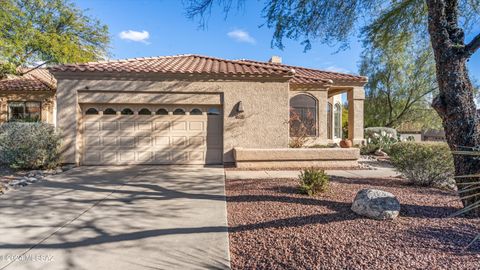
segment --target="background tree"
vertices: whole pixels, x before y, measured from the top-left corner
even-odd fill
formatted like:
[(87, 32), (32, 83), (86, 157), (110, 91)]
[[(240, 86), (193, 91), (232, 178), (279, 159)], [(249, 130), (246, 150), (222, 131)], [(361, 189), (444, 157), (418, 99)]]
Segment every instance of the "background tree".
[(33, 65), (44, 63), (55, 63), (84, 62), (106, 58), (109, 41), (108, 28), (97, 20), (87, 16), (69, 0), (2, 0), (0, 7), (0, 75), (7, 73), (15, 73), (20, 66)]
[[(470, 148), (480, 145), (480, 128), (474, 101), (474, 88), (470, 80), (466, 63), (480, 47), (480, 32), (472, 39), (465, 43), (465, 32), (469, 30), (472, 24), (477, 23), (480, 13), (480, 0), (392, 0), (387, 2), (374, 0), (266, 0), (263, 14), (267, 26), (274, 29), (272, 45), (283, 48), (283, 38), (299, 40), (305, 45), (305, 49), (311, 49), (311, 40), (318, 40), (324, 43), (337, 43), (341, 46), (348, 44), (348, 39), (358, 28), (358, 23), (365, 23), (366, 28), (362, 30), (370, 39), (378, 43), (387, 43), (413, 33), (430, 40), (435, 60), (438, 94), (433, 101), (433, 106), (441, 118), (446, 135), (446, 139), (451, 149)], [(187, 15), (192, 18), (207, 16), (216, 2), (228, 11), (234, 2), (241, 3), (245, 0), (185, 0), (187, 4)], [(473, 180), (468, 178), (459, 178), (456, 182), (469, 182), (480, 179), (480, 159), (470, 156), (456, 155), (454, 159), (456, 175), (474, 175)], [(473, 196), (462, 200), (464, 206), (473, 205), (480, 206), (480, 196)], [(479, 207), (476, 214), (480, 214)]]
[[(365, 114), (365, 127), (383, 126), (396, 128), (406, 122), (415, 123), (423, 129), (439, 128), (440, 119), (430, 106), (433, 96), (438, 90), (435, 74), (435, 65), (432, 52), (429, 46), (425, 41), (411, 42), (406, 43), (402, 41), (388, 43), (385, 47), (377, 47), (367, 40), (360, 67), (360, 74), (368, 76), (369, 81), (366, 87)], [(425, 118), (428, 113), (430, 117)]]

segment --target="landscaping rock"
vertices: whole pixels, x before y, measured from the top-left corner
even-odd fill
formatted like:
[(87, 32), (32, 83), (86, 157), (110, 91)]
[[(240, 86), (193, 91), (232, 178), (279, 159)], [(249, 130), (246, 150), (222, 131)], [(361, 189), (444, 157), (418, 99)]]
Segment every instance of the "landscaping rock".
[(381, 190), (373, 189), (361, 189), (356, 195), (352, 205), (351, 210), (360, 215), (379, 220), (390, 220), (395, 219), (399, 215), (400, 209), (400, 204), (396, 197), (392, 194)]

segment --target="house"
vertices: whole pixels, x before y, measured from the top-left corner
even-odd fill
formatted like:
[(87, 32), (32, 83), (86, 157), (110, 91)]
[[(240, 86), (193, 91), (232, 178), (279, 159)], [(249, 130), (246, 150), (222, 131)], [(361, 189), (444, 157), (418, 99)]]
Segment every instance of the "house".
[(50, 73), (45, 69), (37, 68), (38, 69), (22, 68), (18, 70), (19, 75), (8, 75), (4, 78), (0, 80), (0, 122), (13, 121), (41, 121), (54, 124), (56, 120), (55, 113), (56, 104), (55, 99), (56, 81)]
[[(266, 158), (287, 158), (292, 154), (300, 158), (308, 156), (290, 151), (282, 153), (289, 145), (289, 128), (290, 106), (304, 118), (312, 117), (316, 127), (309, 135), (310, 143), (325, 144), (339, 139), (342, 135), (336, 131), (337, 127), (333, 112), (338, 111), (335, 96), (347, 93), (349, 105), (349, 137), (355, 143), (363, 142), (363, 110), (365, 77), (292, 66), (282, 64), (279, 57), (274, 57), (268, 62), (245, 60), (229, 60), (197, 55), (178, 55), (174, 56), (143, 58), (52, 66), (49, 71), (57, 78), (57, 126), (62, 132), (64, 148), (63, 153), (64, 162), (89, 165), (150, 164), (230, 164), (238, 161), (242, 156), (255, 159), (265, 154)], [(346, 156), (358, 155), (315, 149), (310, 154), (317, 160), (319, 155), (331, 161), (340, 160)], [(254, 155), (243, 155), (243, 150), (254, 151)]]

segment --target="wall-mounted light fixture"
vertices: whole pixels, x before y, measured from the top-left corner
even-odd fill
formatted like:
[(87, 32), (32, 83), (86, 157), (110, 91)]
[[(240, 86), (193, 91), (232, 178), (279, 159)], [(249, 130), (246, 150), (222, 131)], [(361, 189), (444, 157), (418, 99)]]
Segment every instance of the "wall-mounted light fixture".
[(242, 101), (239, 101), (237, 105), (237, 112), (241, 113), (244, 112), (244, 109)]

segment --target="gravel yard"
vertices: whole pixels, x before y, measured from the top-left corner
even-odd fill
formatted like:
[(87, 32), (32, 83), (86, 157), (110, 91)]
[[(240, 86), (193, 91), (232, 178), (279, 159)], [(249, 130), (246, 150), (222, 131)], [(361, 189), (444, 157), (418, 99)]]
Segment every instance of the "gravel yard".
[[(480, 223), (478, 219), (456, 218), (448, 218), (448, 215), (458, 210), (461, 206), (453, 192), (411, 186), (399, 178), (381, 179), (354, 179), (336, 178), (332, 180), (329, 192), (313, 197), (308, 197), (297, 193), (297, 181), (293, 179), (255, 180), (229, 180), (226, 184), (231, 260), (233, 269), (480, 269), (480, 241), (465, 251), (461, 250), (480, 232)], [(384, 190), (395, 194), (402, 204), (401, 216), (393, 221), (377, 221), (359, 217), (349, 209), (357, 191), (366, 187)]]

